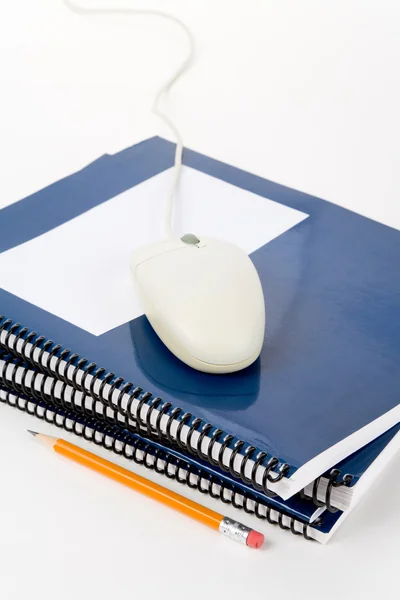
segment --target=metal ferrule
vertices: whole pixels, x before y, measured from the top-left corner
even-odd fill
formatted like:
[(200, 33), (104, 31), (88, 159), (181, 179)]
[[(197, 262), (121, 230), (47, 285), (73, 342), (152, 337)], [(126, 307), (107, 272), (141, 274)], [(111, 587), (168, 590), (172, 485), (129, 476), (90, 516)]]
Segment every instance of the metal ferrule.
[(243, 544), (247, 544), (247, 539), (251, 529), (244, 525), (227, 517), (224, 517), (221, 522), (219, 528), (219, 532), (233, 540)]

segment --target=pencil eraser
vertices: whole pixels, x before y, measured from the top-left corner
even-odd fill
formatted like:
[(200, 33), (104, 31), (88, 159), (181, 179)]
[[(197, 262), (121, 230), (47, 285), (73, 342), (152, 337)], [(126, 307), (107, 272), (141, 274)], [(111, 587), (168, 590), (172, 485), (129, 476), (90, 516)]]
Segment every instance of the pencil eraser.
[(246, 544), (248, 546), (256, 549), (261, 548), (264, 542), (264, 535), (254, 530), (251, 530), (247, 537)]

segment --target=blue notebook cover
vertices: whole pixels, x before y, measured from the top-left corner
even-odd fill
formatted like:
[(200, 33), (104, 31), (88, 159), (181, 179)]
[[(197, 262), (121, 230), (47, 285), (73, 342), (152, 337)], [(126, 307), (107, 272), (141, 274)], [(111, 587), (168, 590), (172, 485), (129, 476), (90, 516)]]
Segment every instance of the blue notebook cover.
[[(399, 421), (400, 355), (400, 279), (398, 275), (400, 232), (325, 201), (263, 179), (188, 150), (184, 154), (184, 165), (287, 208), (303, 212), (307, 217), (287, 231), (253, 251), (251, 255), (262, 281), (266, 300), (267, 333), (260, 359), (245, 371), (223, 376), (199, 373), (182, 364), (163, 346), (143, 315), (98, 336), (16, 295), (2, 283), (7, 279), (8, 257), (14, 248), (58, 227), (169, 168), (173, 163), (174, 146), (161, 138), (153, 138), (113, 156), (104, 156), (81, 171), (1, 211), (0, 226), (0, 313), (107, 369), (181, 408), (290, 465), (289, 475), (294, 482), (296, 473), (308, 463), (333, 447), (330, 463), (310, 474), (309, 481), (395, 424)], [(336, 445), (378, 418), (380, 424), (352, 444)], [(281, 495), (286, 498), (303, 486), (298, 478), (297, 484)], [(70, 249), (54, 244), (53, 253), (66, 254)], [(106, 285), (108, 265), (104, 265), (102, 285)], [(82, 273), (92, 265), (82, 262)], [(45, 261), (36, 269), (47, 270)]]
[(400, 430), (400, 425), (398, 424), (380, 436), (375, 440), (351, 455), (336, 465), (336, 468), (345, 473), (351, 473), (354, 479), (354, 483), (356, 483), (371, 465), (372, 463), (399, 432)]

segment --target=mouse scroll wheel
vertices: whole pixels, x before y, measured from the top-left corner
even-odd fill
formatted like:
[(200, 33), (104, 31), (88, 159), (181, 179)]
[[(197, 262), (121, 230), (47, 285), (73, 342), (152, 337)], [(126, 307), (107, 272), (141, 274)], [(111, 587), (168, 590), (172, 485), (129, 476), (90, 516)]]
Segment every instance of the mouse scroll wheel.
[(188, 233), (181, 237), (181, 239), (184, 243), (196, 245), (196, 244), (200, 243), (200, 240), (194, 234)]

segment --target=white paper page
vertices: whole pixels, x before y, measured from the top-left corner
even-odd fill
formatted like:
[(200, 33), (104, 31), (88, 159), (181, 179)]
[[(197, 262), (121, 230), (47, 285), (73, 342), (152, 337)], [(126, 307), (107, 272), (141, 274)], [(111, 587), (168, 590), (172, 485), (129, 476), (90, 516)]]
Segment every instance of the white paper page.
[[(146, 181), (50, 231), (26, 243), (0, 254), (0, 285), (6, 290), (95, 335), (100, 335), (143, 314), (139, 300), (134, 290), (129, 269), (129, 258), (133, 250), (145, 244), (162, 240), (164, 236), (165, 203), (171, 175), (170, 169)], [(249, 254), (307, 218), (306, 214), (244, 190), (190, 168), (184, 166), (174, 213), (174, 229), (180, 236), (187, 232), (219, 238), (237, 244)]]

